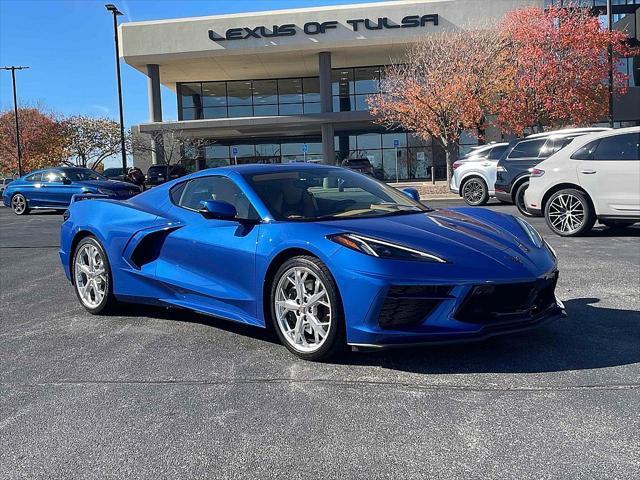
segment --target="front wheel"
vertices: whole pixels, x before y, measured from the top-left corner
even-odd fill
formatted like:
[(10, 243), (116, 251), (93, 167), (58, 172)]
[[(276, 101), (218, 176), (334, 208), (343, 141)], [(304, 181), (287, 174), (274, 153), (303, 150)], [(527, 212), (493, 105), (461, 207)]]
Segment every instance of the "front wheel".
[(573, 189), (564, 189), (553, 194), (546, 204), (544, 210), (545, 219), (550, 229), (558, 235), (567, 237), (581, 235), (590, 231), (596, 220), (594, 212), (589, 201), (583, 192)]
[(521, 185), (518, 188), (515, 195), (515, 203), (517, 207), (519, 212), (523, 215), (529, 217), (534, 216), (526, 209), (525, 197), (525, 193), (529, 186), (529, 182), (526, 182)]
[(462, 197), (467, 204), (471, 206), (485, 206), (489, 199), (489, 194), (487, 184), (480, 178), (473, 177), (465, 182), (462, 187)]
[(23, 194), (17, 193), (11, 199), (11, 207), (13, 211), (16, 215), (27, 215), (30, 210), (26, 198)]
[(113, 308), (117, 303), (113, 295), (111, 270), (106, 253), (97, 239), (91, 235), (81, 240), (75, 250), (71, 267), (74, 285), (77, 296), (84, 308), (93, 314), (105, 313)]
[(278, 337), (288, 350), (302, 359), (314, 361), (327, 359), (339, 353), (345, 346), (344, 322), (337, 287), (329, 271), (324, 264), (314, 257), (308, 256), (297, 256), (286, 261), (278, 270), (272, 283), (270, 299), (271, 307), (271, 315)]

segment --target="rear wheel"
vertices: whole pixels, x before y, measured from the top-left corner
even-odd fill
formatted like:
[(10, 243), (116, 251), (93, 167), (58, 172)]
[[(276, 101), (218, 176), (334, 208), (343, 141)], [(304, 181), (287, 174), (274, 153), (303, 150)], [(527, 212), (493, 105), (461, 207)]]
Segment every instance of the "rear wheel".
[(272, 283), (270, 299), (271, 303), (271, 315), (278, 336), (287, 349), (302, 359), (315, 361), (327, 359), (337, 354), (345, 348), (344, 322), (336, 285), (327, 267), (315, 257), (307, 256), (297, 256), (286, 261), (278, 270)]
[(483, 179), (477, 177), (473, 177), (464, 182), (462, 186), (462, 197), (467, 204), (471, 206), (481, 206), (486, 204), (489, 199), (489, 195), (488, 188)]
[(545, 205), (544, 213), (547, 224), (553, 232), (561, 236), (576, 236), (581, 235), (590, 231), (596, 220), (594, 212), (589, 201), (583, 192), (573, 189), (565, 189), (554, 193)]
[(523, 215), (529, 217), (534, 216), (529, 212), (527, 210), (525, 200), (525, 193), (529, 186), (529, 182), (525, 182), (521, 185), (520, 185), (516, 191), (515, 198), (514, 200), (519, 212)]
[(16, 215), (27, 215), (30, 210), (26, 198), (23, 194), (17, 193), (12, 196), (11, 201), (11, 207)]
[(81, 303), (90, 313), (95, 314), (105, 313), (113, 308), (117, 303), (112, 292), (112, 279), (109, 262), (106, 253), (101, 245), (95, 237), (89, 235), (79, 242), (74, 253), (72, 268), (73, 281), (77, 296)]

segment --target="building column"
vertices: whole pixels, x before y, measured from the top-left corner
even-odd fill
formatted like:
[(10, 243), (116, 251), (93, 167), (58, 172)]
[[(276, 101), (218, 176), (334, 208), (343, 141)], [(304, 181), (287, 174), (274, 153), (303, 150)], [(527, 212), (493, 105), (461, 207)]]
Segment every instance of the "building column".
[[(148, 88), (148, 97), (149, 117), (150, 121), (155, 123), (162, 122), (162, 112), (159, 69), (159, 65), (155, 64), (147, 64)], [(159, 131), (153, 135), (151, 140), (152, 144), (152, 153), (151, 158), (152, 164), (156, 164), (165, 163), (162, 132)]]
[[(331, 82), (331, 52), (321, 52), (318, 55), (319, 65), (320, 101), (321, 114), (332, 112), (332, 97)], [(333, 124), (329, 122), (322, 125), (322, 151), (325, 164), (334, 165), (336, 161), (334, 142), (334, 129)]]

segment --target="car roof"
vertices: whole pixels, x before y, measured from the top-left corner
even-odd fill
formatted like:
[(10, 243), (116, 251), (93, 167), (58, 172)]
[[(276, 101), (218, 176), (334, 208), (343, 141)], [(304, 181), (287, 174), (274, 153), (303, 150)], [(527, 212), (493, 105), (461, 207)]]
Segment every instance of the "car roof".
[(566, 136), (574, 134), (585, 134), (595, 132), (611, 131), (612, 129), (608, 127), (586, 127), (582, 128), (572, 128), (562, 129), (533, 134), (527, 136), (519, 140), (526, 140), (539, 138), (560, 137)]
[(191, 175), (191, 178), (209, 175), (214, 172), (218, 174), (226, 174), (234, 172), (241, 175), (265, 173), (299, 171), (309, 171), (326, 169), (343, 170), (343, 168), (324, 164), (304, 163), (294, 163), (285, 164), (250, 164), (236, 165), (217, 167), (199, 171)]
[(605, 130), (607, 131), (595, 132), (587, 135), (583, 135), (574, 140), (571, 144), (572, 146), (572, 150), (577, 150), (577, 148), (587, 144), (592, 141), (611, 136), (626, 134), (631, 133), (640, 133), (640, 127), (624, 127), (626, 128), (613, 129)]

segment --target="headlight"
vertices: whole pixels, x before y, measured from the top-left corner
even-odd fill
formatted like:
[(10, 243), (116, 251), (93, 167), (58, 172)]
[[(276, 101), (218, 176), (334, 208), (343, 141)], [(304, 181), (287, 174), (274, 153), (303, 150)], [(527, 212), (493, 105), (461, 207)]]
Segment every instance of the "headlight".
[(531, 241), (536, 247), (541, 248), (544, 241), (541, 235), (537, 231), (534, 227), (520, 217), (514, 217), (520, 225), (527, 235)]
[(100, 194), (112, 196), (116, 194), (113, 190), (102, 188), (98, 188), (97, 190)]
[(380, 258), (403, 260), (413, 260), (437, 263), (447, 263), (447, 260), (432, 254), (404, 246), (377, 239), (349, 233), (326, 236), (328, 239), (348, 248), (364, 254)]

